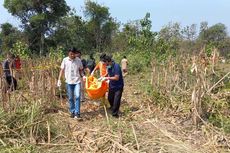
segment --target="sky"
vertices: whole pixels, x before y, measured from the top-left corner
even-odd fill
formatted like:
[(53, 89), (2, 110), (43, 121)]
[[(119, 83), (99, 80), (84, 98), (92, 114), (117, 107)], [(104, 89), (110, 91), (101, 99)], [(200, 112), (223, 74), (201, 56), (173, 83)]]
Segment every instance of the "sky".
[[(199, 28), (200, 22), (205, 21), (209, 22), (209, 27), (217, 23), (221, 23), (225, 24), (228, 29), (228, 33), (230, 30), (230, 19), (228, 13), (230, 13), (230, 0), (97, 0), (96, 2), (100, 4), (108, 7), (112, 17), (113, 17), (118, 21), (122, 23), (127, 23), (127, 22), (143, 18), (148, 11), (151, 14), (152, 28), (153, 31), (159, 31), (162, 27), (166, 25), (170, 22), (179, 22), (183, 28), (185, 25), (197, 24)], [(17, 19), (11, 16), (3, 6), (4, 0), (0, 0), (0, 24), (7, 22), (17, 26), (21, 23)], [(72, 8), (76, 9), (77, 14), (83, 16), (84, 0), (66, 0), (67, 4)]]

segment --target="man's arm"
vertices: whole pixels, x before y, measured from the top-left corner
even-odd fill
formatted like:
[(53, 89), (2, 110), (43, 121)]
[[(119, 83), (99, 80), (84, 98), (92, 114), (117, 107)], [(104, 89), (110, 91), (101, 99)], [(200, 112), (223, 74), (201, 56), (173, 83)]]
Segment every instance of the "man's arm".
[(62, 67), (59, 73), (58, 82), (57, 80), (57, 85), (59, 88), (60, 90), (61, 88), (61, 78), (64, 72), (64, 69)]
[(59, 80), (61, 80), (61, 78), (64, 73), (64, 69), (61, 69), (59, 73), (58, 81)]
[(118, 81), (120, 76), (120, 73), (118, 73), (122, 70), (121, 69), (119, 65), (115, 65), (114, 68), (115, 75), (112, 77), (106, 77), (107, 80), (111, 80)]
[(119, 75), (116, 75), (112, 77), (106, 77), (107, 80), (111, 80), (118, 81), (119, 79)]
[(14, 61), (10, 61), (9, 64), (9, 68), (11, 76), (14, 76), (13, 72), (14, 66)]
[(82, 61), (80, 60), (78, 64), (79, 64), (79, 73), (82, 78), (84, 75), (84, 69)]

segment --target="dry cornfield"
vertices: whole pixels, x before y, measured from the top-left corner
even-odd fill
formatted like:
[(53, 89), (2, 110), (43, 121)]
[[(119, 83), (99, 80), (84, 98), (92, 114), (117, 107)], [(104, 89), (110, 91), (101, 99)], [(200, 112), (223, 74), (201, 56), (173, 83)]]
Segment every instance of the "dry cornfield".
[[(228, 133), (208, 122), (207, 115), (217, 110), (215, 101), (222, 100), (229, 100), (229, 91), (220, 92), (218, 89), (223, 86), (223, 81), (230, 78), (228, 70), (220, 75), (216, 71), (214, 75), (219, 75), (218, 79), (213, 80), (213, 70), (220, 64), (219, 62), (213, 63), (205, 57), (197, 56), (182, 56), (177, 58), (172, 58), (163, 64), (160, 64), (153, 60), (151, 69), (153, 73), (145, 72), (135, 75), (127, 75), (125, 78), (125, 86), (121, 109), (121, 118), (117, 119), (112, 119), (105, 107), (100, 106), (98, 101), (88, 100), (82, 104), (82, 113), (83, 121), (79, 122), (69, 118), (67, 101), (64, 94), (64, 86), (60, 92), (56, 87), (56, 83), (59, 70), (60, 61), (56, 60), (50, 61), (47, 59), (24, 61), (22, 69), (19, 76), (19, 89), (15, 91), (8, 93), (1, 92), (1, 101), (0, 124), (1, 128), (0, 135), (0, 152), (93, 152), (182, 152), (186, 153), (191, 152), (227, 152), (230, 150)], [(225, 115), (229, 113), (223, 104), (219, 111)], [(3, 80), (1, 80), (1, 87), (3, 87)], [(144, 91), (150, 90), (149, 94)]]

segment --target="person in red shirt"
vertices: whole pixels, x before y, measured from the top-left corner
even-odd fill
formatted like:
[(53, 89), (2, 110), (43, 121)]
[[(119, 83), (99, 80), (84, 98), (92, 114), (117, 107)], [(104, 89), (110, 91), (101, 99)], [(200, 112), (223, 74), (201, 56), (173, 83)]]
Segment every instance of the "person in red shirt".
[(21, 60), (19, 56), (16, 56), (13, 61), (13, 67), (15, 71), (14, 72), (14, 77), (17, 79), (21, 79)]
[(14, 65), (16, 70), (20, 70), (21, 68), (21, 61), (19, 56), (16, 56), (14, 60)]

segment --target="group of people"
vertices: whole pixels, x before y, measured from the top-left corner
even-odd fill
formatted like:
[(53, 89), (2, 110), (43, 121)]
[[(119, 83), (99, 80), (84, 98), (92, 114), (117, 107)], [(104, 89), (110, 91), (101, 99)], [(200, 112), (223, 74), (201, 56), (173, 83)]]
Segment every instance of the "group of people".
[(92, 77), (98, 69), (100, 73), (100, 80), (109, 82), (108, 99), (110, 105), (110, 109), (113, 117), (119, 117), (119, 111), (121, 100), (123, 90), (124, 86), (123, 74), (127, 72), (127, 60), (124, 59), (122, 63), (123, 67), (121, 68), (119, 64), (114, 61), (111, 56), (105, 54), (101, 54), (99, 63), (96, 66), (95, 60), (91, 54), (89, 61), (81, 60), (81, 51), (74, 48), (68, 50), (68, 56), (63, 59), (61, 64), (61, 68), (58, 79), (57, 86), (60, 87), (61, 85), (61, 78), (64, 74), (69, 104), (69, 110), (72, 118), (81, 119), (80, 112), (81, 98), (85, 97), (81, 95), (84, 93), (84, 82), (86, 79), (86, 71), (88, 71)]
[[(73, 48), (68, 50), (68, 56), (63, 59), (60, 68), (61, 68), (59, 74), (57, 84), (58, 87), (61, 87), (61, 78), (64, 74), (65, 82), (69, 104), (69, 109), (72, 118), (81, 118), (80, 113), (80, 108), (81, 102), (85, 101), (85, 93), (84, 88), (87, 73), (94, 77), (96, 71), (99, 71), (100, 75), (99, 80), (109, 82), (108, 99), (110, 105), (110, 109), (113, 117), (119, 117), (119, 111), (123, 89), (124, 87), (123, 75), (127, 75), (127, 65), (128, 63), (125, 55), (121, 62), (122, 68), (113, 60), (111, 55), (106, 55), (104, 52), (100, 57), (100, 61), (96, 64), (92, 54), (87, 61), (81, 58), (81, 51), (75, 48)], [(12, 54), (8, 53), (6, 60), (3, 61), (2, 65), (4, 74), (3, 77), (5, 78), (7, 85), (7, 90), (15, 90), (17, 87), (17, 81), (15, 76), (13, 70), (21, 70), (21, 62), (19, 57), (16, 57)], [(105, 105), (105, 98), (106, 100), (105, 94), (102, 101), (103, 101)]]

